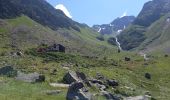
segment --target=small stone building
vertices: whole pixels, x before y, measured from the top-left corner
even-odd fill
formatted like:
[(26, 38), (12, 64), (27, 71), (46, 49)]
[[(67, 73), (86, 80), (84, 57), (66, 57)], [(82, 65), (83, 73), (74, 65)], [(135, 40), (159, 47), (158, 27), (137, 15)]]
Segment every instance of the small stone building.
[(65, 52), (65, 47), (63, 45), (59, 44), (53, 44), (53, 45), (48, 47), (47, 51), (51, 51), (60, 52)]

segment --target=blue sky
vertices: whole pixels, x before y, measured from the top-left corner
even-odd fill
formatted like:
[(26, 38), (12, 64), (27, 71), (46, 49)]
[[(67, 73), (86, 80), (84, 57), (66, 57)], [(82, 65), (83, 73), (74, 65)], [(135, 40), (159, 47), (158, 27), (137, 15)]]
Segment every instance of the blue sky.
[(66, 7), (70, 14), (70, 17), (72, 17), (72, 19), (81, 23), (85, 23), (91, 26), (95, 24), (107, 24), (114, 20), (114, 19), (123, 15), (124, 14), (131, 15), (135, 15), (136, 17), (141, 10), (145, 2), (149, 1), (151, 0), (46, 0), (55, 7), (56, 5), (61, 4), (65, 6), (63, 7)]

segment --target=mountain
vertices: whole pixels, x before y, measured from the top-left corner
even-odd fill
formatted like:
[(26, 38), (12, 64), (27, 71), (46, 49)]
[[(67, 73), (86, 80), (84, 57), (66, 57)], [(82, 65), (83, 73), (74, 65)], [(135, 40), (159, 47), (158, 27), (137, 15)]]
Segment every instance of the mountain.
[[(149, 49), (149, 52), (152, 48), (153, 47), (158, 47), (161, 45), (167, 47), (167, 40), (168, 42), (169, 40), (169, 32), (168, 34), (169, 26), (169, 22), (170, 4), (170, 0), (153, 0), (148, 2), (144, 5), (144, 6), (142, 10), (132, 24), (121, 33), (118, 37), (118, 39), (121, 45), (124, 50), (131, 50), (138, 47), (138, 49), (142, 50), (146, 50)], [(151, 45), (153, 46), (148, 46)], [(166, 44), (164, 44), (165, 42)]]
[(94, 29), (102, 34), (111, 34), (115, 32), (119, 32), (124, 29), (131, 23), (134, 21), (135, 17), (133, 16), (123, 16), (125, 17), (120, 17), (119, 19), (119, 17), (110, 23), (110, 24), (96, 25), (93, 26)]
[(101, 41), (95, 38), (101, 35), (84, 24), (81, 24), (72, 20), (66, 16), (65, 16), (63, 12), (59, 10), (57, 10), (44, 0), (0, 0), (0, 40), (1, 44), (0, 45), (0, 49), (3, 51), (14, 49), (26, 50), (30, 48), (34, 48), (37, 47), (42, 44), (46, 44), (50, 45), (54, 43), (57, 43), (62, 44), (67, 48), (67, 52), (78, 53), (80, 54), (93, 55), (95, 51), (96, 53), (105, 48), (114, 49), (114, 47), (110, 45), (105, 41)]
[(55, 30), (59, 28), (59, 27), (68, 28), (70, 27), (75, 28), (77, 23), (73, 21), (67, 17), (65, 15), (62, 11), (56, 9), (46, 2), (46, 0), (0, 0), (0, 17), (1, 19), (14, 18), (22, 15), (22, 14), (27, 16), (34, 20), (35, 21), (45, 26), (47, 26)]

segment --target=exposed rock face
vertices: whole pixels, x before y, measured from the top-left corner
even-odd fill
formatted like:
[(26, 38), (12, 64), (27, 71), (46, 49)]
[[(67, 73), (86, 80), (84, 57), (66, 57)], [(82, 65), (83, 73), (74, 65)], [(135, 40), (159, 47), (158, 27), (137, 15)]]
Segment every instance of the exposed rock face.
[(37, 73), (26, 74), (22, 73), (19, 72), (16, 78), (16, 80), (18, 80), (31, 83), (40, 82), (44, 82), (45, 80), (45, 76), (43, 75), (41, 75)]

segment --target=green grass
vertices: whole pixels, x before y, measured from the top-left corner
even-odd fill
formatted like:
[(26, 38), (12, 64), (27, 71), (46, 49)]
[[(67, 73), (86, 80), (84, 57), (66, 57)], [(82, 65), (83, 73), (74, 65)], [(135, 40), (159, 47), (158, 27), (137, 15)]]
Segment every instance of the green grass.
[(9, 21), (10, 25), (15, 26), (24, 25), (33, 26), (34, 25), (34, 21), (30, 20), (30, 18), (26, 16), (22, 15), (23, 16), (13, 19), (8, 19), (8, 23)]
[[(14, 66), (19, 70), (21, 70), (27, 73), (33, 72), (35, 71), (46, 75), (46, 82), (41, 84), (32, 84), (20, 82), (13, 79), (4, 79), (7, 83), (0, 86), (0, 90), (1, 98), (7, 98), (7, 100), (11, 100), (11, 98), (15, 96), (15, 98), (19, 99), (28, 99), (27, 97), (28, 93), (32, 99), (51, 100), (58, 98), (61, 100), (65, 100), (64, 96), (65, 98), (67, 88), (64, 93), (57, 96), (48, 96), (38, 91), (42, 91), (50, 89), (55, 89), (50, 87), (49, 87), (48, 83), (53, 82), (62, 82), (62, 79), (67, 70), (62, 68), (62, 64), (68, 64), (72, 63), (74, 65), (69, 67), (71, 70), (80, 71), (84, 72), (89, 78), (91, 77), (95, 78), (96, 73), (100, 73), (104, 75), (107, 79), (114, 79), (118, 80), (120, 85), (116, 89), (112, 90), (110, 87), (109, 91), (113, 93), (119, 93), (125, 96), (131, 96), (144, 95), (148, 90), (153, 97), (159, 100), (166, 100), (169, 98), (170, 90), (170, 83), (169, 85), (170, 77), (170, 73), (168, 72), (170, 63), (170, 58), (165, 58), (163, 54), (153, 56), (150, 60), (145, 62), (142, 57), (136, 55), (132, 53), (125, 53), (120, 56), (115, 57), (111, 58), (109, 56), (105, 59), (101, 58), (89, 58), (77, 55), (58, 53), (53, 52), (45, 54), (36, 54), (34, 51), (34, 54), (30, 53), (30, 54), (23, 57), (9, 58), (0, 57), (0, 60)], [(144, 77), (145, 73), (150, 73), (152, 76), (151, 80), (149, 80)], [(128, 55), (131, 57), (132, 61), (128, 62), (124, 61), (124, 57)], [(57, 69), (57, 75), (49, 75), (53, 69)], [(89, 90), (93, 92), (97, 92), (100, 90), (94, 88)], [(118, 64), (116, 66), (112, 65), (113, 62)], [(149, 63), (147, 67), (142, 64)], [(49, 69), (44, 71), (44, 68)], [(0, 66), (4, 66), (2, 63)], [(75, 65), (78, 64), (78, 66)], [(95, 97), (98, 98), (100, 97)]]
[[(54, 99), (59, 100), (65, 100), (67, 89), (61, 88), (57, 88), (51, 87), (47, 84), (49, 83), (40, 83), (34, 84), (26, 83), (14, 80), (15, 79), (10, 79), (6, 78), (8, 79), (2, 79), (0, 85), (1, 83), (0, 88), (0, 99), (3, 100), (56, 100)], [(59, 90), (63, 91), (59, 94), (54, 96), (50, 95), (47, 95), (46, 92), (47, 91), (49, 90)], [(3, 82), (4, 80), (4, 84)]]

